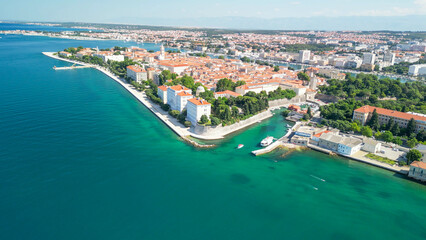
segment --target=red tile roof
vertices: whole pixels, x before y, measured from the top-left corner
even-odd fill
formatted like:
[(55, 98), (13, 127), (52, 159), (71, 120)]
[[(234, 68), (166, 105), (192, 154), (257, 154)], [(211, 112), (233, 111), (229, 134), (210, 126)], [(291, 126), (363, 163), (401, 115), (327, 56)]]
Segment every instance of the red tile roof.
[(169, 88), (175, 91), (184, 91), (189, 90), (189, 89), (183, 86), (179, 85), (174, 85), (176, 86), (172, 86)]
[(410, 166), (417, 167), (419, 168), (426, 169), (426, 164), (425, 162), (415, 161), (411, 163)]
[(415, 120), (422, 121), (426, 121), (426, 117), (415, 115), (398, 111), (380, 108), (367, 105), (365, 106), (364, 106), (355, 110), (354, 111), (354, 112), (365, 113), (370, 113), (374, 112), (374, 109), (380, 115), (392, 116), (393, 117), (409, 120), (412, 118)]
[(160, 86), (157, 88), (163, 91), (167, 91), (167, 86), (163, 85), (161, 86)]
[(180, 92), (176, 95), (183, 96), (192, 96), (192, 94), (182, 91), (183, 92)]
[(228, 90), (227, 90), (220, 92), (216, 92), (215, 95), (218, 94), (216, 95), (221, 95), (226, 94), (236, 97), (240, 96), (242, 95), (235, 92)]
[(132, 66), (128, 66), (127, 69), (129, 69), (135, 72), (145, 72), (145, 68), (144, 70), (142, 67), (135, 65), (130, 65)]
[(189, 99), (188, 101), (196, 105), (210, 105), (210, 103), (203, 99), (199, 98), (191, 98), (193, 99)]
[(318, 137), (318, 138), (323, 134), (331, 132), (327, 130), (322, 132), (321, 132), (314, 135), (313, 134), (314, 137)]

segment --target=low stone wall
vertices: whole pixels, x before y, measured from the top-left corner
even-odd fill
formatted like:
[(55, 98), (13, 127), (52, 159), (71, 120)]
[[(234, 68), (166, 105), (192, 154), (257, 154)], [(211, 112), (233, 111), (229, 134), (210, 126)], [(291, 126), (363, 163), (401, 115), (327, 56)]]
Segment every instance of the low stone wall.
[(300, 96), (297, 96), (291, 99), (290, 100), (285, 98), (286, 99), (281, 99), (277, 100), (269, 101), (269, 107), (274, 108), (278, 107), (282, 107), (289, 104), (293, 104), (297, 103), (306, 102), (306, 96), (304, 95)]
[(335, 96), (322, 94), (318, 93), (319, 94), (316, 94), (315, 98), (316, 98), (322, 101), (327, 103), (328, 102), (334, 103), (339, 101), (339, 98)]
[(193, 135), (193, 137), (204, 139), (215, 138), (215, 136), (220, 136), (224, 137), (226, 135), (238, 130), (242, 129), (265, 119), (273, 116), (273, 115), (269, 110), (264, 112), (263, 112), (256, 115), (250, 118), (236, 123), (228, 126), (224, 126), (224, 127), (220, 125), (216, 126), (202, 126), (198, 125), (194, 126), (193, 131), (196, 135)]

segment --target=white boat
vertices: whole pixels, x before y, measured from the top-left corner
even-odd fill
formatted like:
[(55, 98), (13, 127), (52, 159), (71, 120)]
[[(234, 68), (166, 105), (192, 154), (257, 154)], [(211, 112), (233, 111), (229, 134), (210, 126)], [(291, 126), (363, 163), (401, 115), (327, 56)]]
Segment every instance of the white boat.
[(292, 127), (288, 124), (285, 126), (288, 128)]
[(274, 138), (270, 136), (267, 137), (260, 142), (260, 145), (263, 147), (269, 146), (273, 142)]
[(240, 149), (244, 147), (244, 145), (243, 144), (239, 144), (237, 148), (238, 149)]

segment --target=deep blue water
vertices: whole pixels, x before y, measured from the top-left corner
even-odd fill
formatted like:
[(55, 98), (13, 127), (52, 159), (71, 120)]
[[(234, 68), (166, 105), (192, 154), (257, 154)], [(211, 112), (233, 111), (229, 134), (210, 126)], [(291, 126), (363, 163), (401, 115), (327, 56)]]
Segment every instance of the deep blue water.
[(66, 28), (58, 26), (53, 26), (33, 25), (28, 24), (12, 23), (0, 23), (0, 30), (20, 30), (39, 31), (59, 32), (64, 31), (97, 31), (99, 30), (84, 29), (70, 28)]
[[(250, 153), (262, 138), (270, 134), (278, 136), (286, 132), (285, 123), (279, 115), (220, 141), (216, 149), (200, 150), (186, 144), (118, 84), (94, 69), (84, 69), (65, 71), (54, 71), (51, 67), (70, 65), (41, 55), (41, 51), (56, 51), (72, 46), (83, 46), (104, 48), (134, 44), (115, 41), (84, 41), (11, 35), (0, 38), (0, 239), (251, 239), (425, 239), (426, 199), (426, 186), (411, 181), (387, 171), (349, 160), (308, 151), (282, 156), (283, 152), (277, 152), (261, 157), (253, 157)], [(144, 44), (147, 49), (159, 50), (159, 45)], [(246, 144), (242, 150), (234, 149), (240, 143)]]

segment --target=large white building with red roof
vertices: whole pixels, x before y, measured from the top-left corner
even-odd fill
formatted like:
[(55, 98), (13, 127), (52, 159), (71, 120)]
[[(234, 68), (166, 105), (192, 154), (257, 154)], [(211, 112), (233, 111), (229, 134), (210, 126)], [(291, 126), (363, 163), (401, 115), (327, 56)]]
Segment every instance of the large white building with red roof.
[(366, 105), (362, 107), (354, 110), (353, 118), (354, 122), (356, 120), (360, 121), (362, 125), (365, 125), (371, 118), (375, 109), (377, 111), (379, 124), (383, 125), (388, 123), (391, 118), (401, 128), (406, 128), (410, 120), (414, 118), (416, 125), (416, 133), (426, 129), (426, 117), (398, 111), (386, 109)]
[[(167, 88), (167, 104), (169, 104), (172, 110), (175, 110), (182, 111), (186, 106), (187, 101), (189, 97), (189, 94), (192, 98), (192, 90), (183, 86), (179, 85), (175, 85)], [(182, 93), (179, 95), (177, 94)]]
[(192, 98), (188, 100), (187, 109), (187, 119), (194, 125), (196, 125), (199, 120), (200, 120), (202, 115), (206, 115), (208, 118), (211, 114), (211, 104), (205, 100), (200, 98)]
[(137, 65), (132, 65), (127, 67), (127, 76), (134, 80), (135, 81), (141, 83), (142, 81), (146, 81), (148, 79), (147, 76), (147, 71), (143, 68)]
[(167, 89), (168, 87), (164, 85), (160, 86), (159, 86), (157, 90), (157, 94), (161, 100), (162, 100), (164, 104), (167, 104)]

